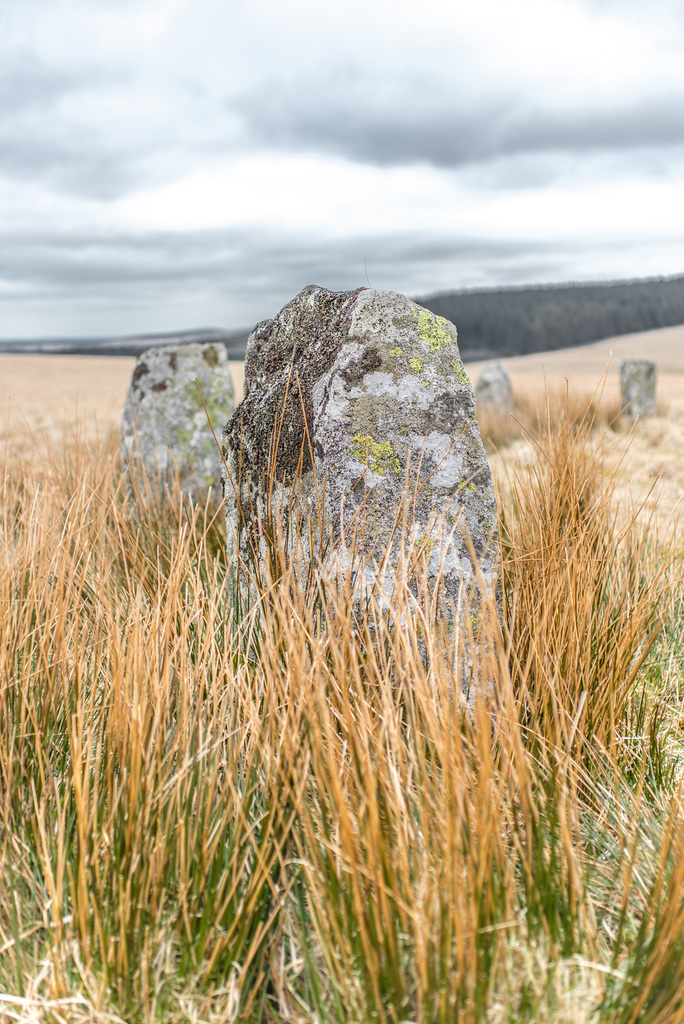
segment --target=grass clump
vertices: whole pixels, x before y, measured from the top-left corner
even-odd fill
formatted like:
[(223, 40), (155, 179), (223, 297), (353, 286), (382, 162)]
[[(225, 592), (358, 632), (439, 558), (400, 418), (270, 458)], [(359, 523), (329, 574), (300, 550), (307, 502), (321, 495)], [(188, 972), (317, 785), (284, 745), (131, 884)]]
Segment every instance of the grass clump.
[(679, 781), (681, 643), (681, 561), (630, 510), (621, 510), (583, 426), (559, 410), (552, 429), (537, 437), (537, 459), (501, 497), (503, 628), (480, 608), (474, 674), (483, 681), (469, 705), (461, 699), (464, 636), (445, 637), (436, 626), (439, 595), (397, 586), (390, 606), (368, 599), (362, 616), (353, 590), (281, 554), (252, 581), (252, 607), (236, 615), (217, 506), (196, 507), (177, 494), (128, 494), (111, 447), (71, 447), (37, 465), (6, 462), (3, 477), (0, 682), (0, 1021), (210, 1021), (423, 1024), (520, 1021), (669, 1024), (684, 1019), (684, 833)]

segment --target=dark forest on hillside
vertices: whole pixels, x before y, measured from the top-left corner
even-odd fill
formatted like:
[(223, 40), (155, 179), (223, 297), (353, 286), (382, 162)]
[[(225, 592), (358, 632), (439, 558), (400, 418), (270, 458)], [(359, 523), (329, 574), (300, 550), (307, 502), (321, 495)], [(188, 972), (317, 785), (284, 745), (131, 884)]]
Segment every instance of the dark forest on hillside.
[(484, 358), (532, 353), (576, 346), (618, 335), (684, 324), (684, 275), (675, 277), (611, 283), (571, 284), (441, 293), (415, 299), (418, 303), (457, 325), (461, 354), (467, 358)]

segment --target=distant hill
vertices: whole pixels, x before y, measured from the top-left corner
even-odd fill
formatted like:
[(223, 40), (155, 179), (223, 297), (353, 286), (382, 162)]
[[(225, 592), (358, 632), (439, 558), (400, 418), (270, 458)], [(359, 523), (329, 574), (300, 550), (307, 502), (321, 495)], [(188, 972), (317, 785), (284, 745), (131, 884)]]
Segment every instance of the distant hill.
[[(684, 275), (673, 277), (611, 282), (577, 283), (441, 292), (414, 299), (420, 304), (456, 324), (462, 357), (470, 361), (570, 348), (615, 336), (684, 324)], [(156, 345), (192, 342), (224, 344), (230, 359), (243, 360), (250, 329), (229, 330), (202, 328), (195, 330), (110, 338), (74, 339), (0, 340), (0, 352), (136, 356), (146, 349)]]
[(23, 340), (0, 340), (0, 353), (93, 355), (118, 356), (139, 356), (143, 351), (156, 346), (189, 343), (205, 343), (224, 344), (229, 359), (243, 360), (249, 331), (248, 329), (228, 331), (212, 328), (199, 329), (155, 334), (147, 334), (110, 338), (70, 338)]
[(619, 335), (684, 324), (684, 275), (673, 277), (627, 281), (549, 285), (443, 292), (415, 299), (418, 303), (457, 325), (461, 355), (468, 360), (527, 354), (577, 346)]

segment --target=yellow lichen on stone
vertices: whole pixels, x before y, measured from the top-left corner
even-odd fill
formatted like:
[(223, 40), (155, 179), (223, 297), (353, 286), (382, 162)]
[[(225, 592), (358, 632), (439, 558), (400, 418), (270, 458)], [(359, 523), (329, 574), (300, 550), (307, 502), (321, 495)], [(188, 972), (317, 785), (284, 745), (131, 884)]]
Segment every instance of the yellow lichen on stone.
[(458, 358), (452, 359), (452, 367), (459, 382), (463, 385), (470, 385), (470, 380), (464, 369), (462, 361)]
[(409, 366), (412, 371), (416, 373), (422, 373), (424, 366), (424, 358), (410, 358), (409, 361)]
[(402, 354), (402, 350), (398, 345), (389, 349), (389, 355), (394, 357), (398, 357)]
[(391, 472), (397, 475), (401, 473), (401, 467), (390, 441), (382, 443), (375, 441), (369, 434), (356, 434), (352, 442), (352, 454), (361, 462), (367, 462), (371, 471), (380, 475)]
[(413, 309), (414, 314), (417, 318), (417, 330), (420, 337), (429, 347), (431, 352), (439, 351), (443, 347), (452, 343), (452, 337), (448, 330), (448, 322), (445, 318), (436, 316), (428, 310), (420, 309)]

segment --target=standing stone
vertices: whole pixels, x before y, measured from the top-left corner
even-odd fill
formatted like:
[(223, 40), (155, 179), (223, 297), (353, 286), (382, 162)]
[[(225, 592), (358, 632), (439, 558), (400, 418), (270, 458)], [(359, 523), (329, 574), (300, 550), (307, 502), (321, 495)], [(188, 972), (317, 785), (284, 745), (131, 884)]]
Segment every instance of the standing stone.
[[(224, 345), (217, 344), (190, 344), (156, 347), (146, 350), (136, 361), (124, 407), (122, 423), (122, 463), (132, 471), (143, 470), (151, 482), (161, 483), (174, 481), (178, 469), (183, 490), (201, 499), (210, 486), (218, 487), (220, 479), (216, 444), (207, 417), (208, 413), (217, 436), (223, 423), (234, 411), (234, 388)], [(197, 385), (198, 380), (201, 388), (204, 404)]]
[(507, 370), (501, 363), (496, 362), (487, 366), (480, 375), (475, 388), (477, 403), (482, 406), (490, 407), (503, 414), (510, 415), (513, 410), (513, 398), (510, 380)]
[(654, 361), (643, 359), (627, 359), (621, 361), (620, 370), (621, 395), (623, 414), (631, 421), (655, 414), (656, 404), (657, 365)]
[[(275, 472), (274, 493), (287, 502), (299, 467), (302, 481), (294, 495), (300, 518), (316, 513), (323, 493), (325, 530), (344, 568), (349, 539), (361, 517), (373, 523), (374, 557), (379, 560), (390, 541), (398, 513), (409, 492), (407, 524), (394, 535), (392, 553), (380, 589), (390, 594), (400, 535), (411, 555), (422, 550), (430, 584), (442, 574), (444, 599), (457, 603), (464, 586), (475, 593), (482, 579), (488, 591), (493, 584), (498, 548), (496, 504), (491, 474), (475, 417), (475, 396), (459, 355), (455, 326), (395, 292), (364, 289), (339, 293), (309, 285), (273, 319), (257, 325), (247, 343), (243, 400), (223, 431), (224, 488), (229, 554), (249, 559), (250, 544), (264, 555), (264, 510), (270, 464)], [(378, 578), (377, 566), (366, 563), (362, 583), (372, 587)], [(274, 461), (270, 458), (275, 430), (279, 438)]]

